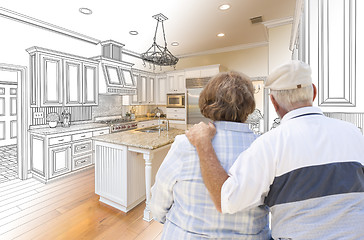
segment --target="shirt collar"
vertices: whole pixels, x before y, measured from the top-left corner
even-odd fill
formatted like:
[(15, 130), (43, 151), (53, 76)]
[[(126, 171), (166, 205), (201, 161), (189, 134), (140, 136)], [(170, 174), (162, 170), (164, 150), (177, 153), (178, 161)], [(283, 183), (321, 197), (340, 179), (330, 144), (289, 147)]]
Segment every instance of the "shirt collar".
[(214, 121), (214, 126), (215, 124), (216, 129), (222, 129), (231, 131), (246, 132), (253, 132), (249, 129), (249, 125), (245, 123), (234, 122), (228, 121)]
[(315, 114), (323, 115), (323, 112), (317, 107), (303, 107), (301, 108), (295, 109), (289, 112), (282, 118), (281, 123), (281, 124), (291, 119), (299, 117), (302, 115)]

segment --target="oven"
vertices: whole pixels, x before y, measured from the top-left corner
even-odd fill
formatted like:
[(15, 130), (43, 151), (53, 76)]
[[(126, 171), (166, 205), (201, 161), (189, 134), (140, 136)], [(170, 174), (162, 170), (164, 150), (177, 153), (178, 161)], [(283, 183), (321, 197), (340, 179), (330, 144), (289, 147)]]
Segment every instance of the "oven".
[(167, 94), (167, 108), (184, 108), (185, 106), (185, 95), (184, 93), (182, 94)]

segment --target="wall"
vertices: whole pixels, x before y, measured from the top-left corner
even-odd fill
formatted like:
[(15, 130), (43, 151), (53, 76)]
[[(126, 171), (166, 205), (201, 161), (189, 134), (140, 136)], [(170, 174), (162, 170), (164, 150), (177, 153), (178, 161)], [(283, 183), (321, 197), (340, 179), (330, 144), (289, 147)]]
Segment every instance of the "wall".
[[(291, 30), (292, 24), (286, 24), (286, 25), (270, 28), (268, 29), (269, 39), (269, 62), (268, 66), (269, 70), (269, 74), (275, 68), (280, 65), (290, 60), (293, 55), (289, 49)], [(268, 117), (269, 115), (268, 124), (268, 131), (272, 127), (274, 119), (279, 118), (275, 111), (274, 107), (271, 102), (269, 98), (267, 99), (268, 105)]]
[(219, 64), (223, 67), (223, 70), (228, 71), (232, 70), (242, 72), (252, 77), (262, 76), (266, 76), (268, 72), (268, 68), (267, 64), (268, 58), (268, 46), (247, 49), (235, 51), (198, 56), (185, 58), (180, 59), (177, 65), (176, 69), (182, 69), (201, 66)]

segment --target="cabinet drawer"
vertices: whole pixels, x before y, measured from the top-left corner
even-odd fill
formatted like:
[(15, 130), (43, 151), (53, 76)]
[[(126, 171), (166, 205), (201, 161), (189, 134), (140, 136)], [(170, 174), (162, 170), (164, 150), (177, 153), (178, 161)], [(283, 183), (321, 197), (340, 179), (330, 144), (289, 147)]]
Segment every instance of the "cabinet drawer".
[(88, 154), (77, 158), (73, 158), (73, 160), (72, 169), (74, 170), (91, 165), (93, 163), (93, 159), (92, 154)]
[(186, 112), (185, 108), (167, 108), (166, 111), (167, 116), (169, 114), (185, 114)]
[(180, 113), (174, 114), (175, 113), (169, 114), (167, 112), (167, 118), (170, 119), (179, 119), (183, 120), (185, 119), (185, 115), (184, 113), (182, 114), (178, 114)]
[(66, 143), (71, 141), (71, 136), (61, 136), (63, 137), (58, 137), (50, 138), (49, 141), (49, 145), (54, 145), (59, 144)]
[(91, 138), (92, 136), (92, 132), (90, 132), (92, 131), (88, 132), (77, 134), (72, 135), (72, 141), (76, 141), (84, 139)]
[(95, 138), (95, 136), (99, 136), (107, 134), (109, 134), (109, 129), (105, 129), (101, 130), (93, 131), (93, 134), (92, 134)]
[(86, 140), (88, 141), (78, 142), (73, 144), (72, 147), (72, 151), (73, 155), (78, 155), (83, 154), (87, 152), (92, 151), (92, 140)]

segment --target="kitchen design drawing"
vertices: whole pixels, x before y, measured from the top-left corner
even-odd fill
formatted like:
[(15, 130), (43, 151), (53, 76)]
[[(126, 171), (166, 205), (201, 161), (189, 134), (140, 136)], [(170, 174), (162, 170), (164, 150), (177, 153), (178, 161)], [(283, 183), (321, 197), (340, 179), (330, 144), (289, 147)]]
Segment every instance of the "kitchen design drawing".
[(208, 121), (201, 115), (198, 105), (199, 94), (212, 76), (224, 71), (238, 71), (249, 75), (253, 83), (256, 108), (246, 122), (254, 133), (263, 134), (279, 126), (280, 120), (269, 100), (269, 92), (264, 87), (264, 80), (274, 68), (287, 60), (296, 59), (309, 63), (312, 69), (313, 82), (318, 88), (318, 96), (314, 103), (329, 117), (351, 122), (364, 132), (364, 95), (359, 92), (364, 86), (364, 43), (364, 1), (352, 0), (226, 0), (172, 1), (168, 0), (104, 1), (93, 1), (0, 0), (0, 239), (160, 239), (163, 225), (155, 222), (148, 206), (156, 173), (175, 138), (200, 121)]

